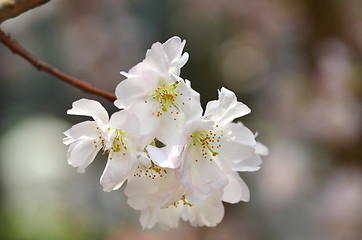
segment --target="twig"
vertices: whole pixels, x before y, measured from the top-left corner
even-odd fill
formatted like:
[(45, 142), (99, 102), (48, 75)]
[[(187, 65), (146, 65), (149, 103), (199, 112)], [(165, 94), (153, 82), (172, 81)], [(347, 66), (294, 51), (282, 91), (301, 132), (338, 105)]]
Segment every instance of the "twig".
[(0, 23), (8, 19), (16, 16), (29, 10), (44, 4), (48, 2), (50, 0), (0, 0)]
[(15, 40), (5, 33), (0, 29), (0, 41), (6, 46), (15, 54), (17, 54), (25, 59), (29, 62), (36, 68), (41, 71), (45, 71), (61, 80), (66, 82), (86, 92), (95, 94), (105, 98), (111, 101), (116, 100), (116, 96), (111, 93), (97, 88), (89, 83), (83, 81), (75, 78), (66, 74), (39, 60), (18, 44)]

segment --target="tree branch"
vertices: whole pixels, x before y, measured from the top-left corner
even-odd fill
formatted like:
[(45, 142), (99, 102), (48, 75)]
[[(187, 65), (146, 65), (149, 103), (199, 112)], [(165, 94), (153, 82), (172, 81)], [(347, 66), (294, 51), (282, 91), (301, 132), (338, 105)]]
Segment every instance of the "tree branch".
[(0, 23), (8, 19), (16, 16), (20, 14), (36, 7), (42, 5), (46, 3), (51, 0), (0, 0)]
[(19, 45), (15, 40), (5, 33), (0, 29), (0, 41), (6, 46), (15, 54), (17, 54), (25, 59), (29, 62), (36, 68), (41, 71), (45, 71), (61, 80), (66, 82), (86, 92), (92, 93), (103, 97), (111, 101), (116, 100), (116, 96), (111, 93), (97, 88), (89, 83), (83, 81), (75, 78), (64, 73), (43, 62), (40, 61), (26, 50)]

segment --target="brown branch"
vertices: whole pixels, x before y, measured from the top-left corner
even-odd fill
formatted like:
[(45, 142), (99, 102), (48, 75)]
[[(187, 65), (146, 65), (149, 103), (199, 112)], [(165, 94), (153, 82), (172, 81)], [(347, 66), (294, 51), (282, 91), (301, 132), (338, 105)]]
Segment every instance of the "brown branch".
[(22, 13), (39, 6), (44, 4), (48, 2), (50, 0), (0, 0), (0, 23), (8, 19), (16, 16)]
[(66, 82), (76, 87), (81, 89), (86, 92), (95, 94), (103, 97), (111, 101), (116, 100), (116, 96), (111, 93), (97, 88), (89, 83), (83, 81), (75, 78), (64, 73), (43, 62), (40, 61), (26, 50), (19, 45), (15, 40), (5, 33), (0, 29), (0, 41), (6, 46), (15, 54), (17, 54), (25, 59), (29, 62), (36, 68), (41, 71), (45, 71), (61, 80)]

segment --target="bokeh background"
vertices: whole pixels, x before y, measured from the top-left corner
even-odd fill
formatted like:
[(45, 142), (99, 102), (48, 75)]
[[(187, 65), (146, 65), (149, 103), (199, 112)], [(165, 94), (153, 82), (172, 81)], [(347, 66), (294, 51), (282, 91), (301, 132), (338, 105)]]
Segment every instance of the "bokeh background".
[(71, 0), (53, 0), (47, 4), (3, 23), (1, 27), (37, 57), (70, 74), (111, 92), (122, 79), (118, 71), (125, 71), (143, 59), (146, 51), (156, 41), (163, 42), (175, 34), (188, 41), (185, 48), (190, 55), (189, 61), (182, 70), (181, 77), (191, 80), (193, 88), (200, 92), (203, 106), (209, 101), (217, 98), (217, 90), (224, 86), (236, 92), (238, 99), (252, 108), (252, 113), (240, 119), (254, 132), (259, 132), (258, 139), (270, 148), (270, 155), (266, 157), (260, 171), (253, 173), (241, 173), (251, 190), (251, 202), (233, 205), (225, 204), (226, 211), (224, 219), (216, 228), (193, 228), (187, 223), (181, 222), (178, 229), (166, 232), (157, 229), (142, 231), (138, 219), (139, 215), (128, 206), (122, 190), (104, 194), (99, 181), (106, 160), (100, 157), (82, 175), (66, 163), (66, 147), (62, 144), (63, 132), (73, 124), (86, 118), (65, 115), (74, 100), (84, 97), (99, 100), (111, 113), (117, 110), (111, 103), (99, 97), (87, 94), (43, 72), (39, 72), (18, 56), (14, 55), (4, 46), (0, 45), (0, 239), (20, 240), (37, 239), (112, 240), (135, 239), (196, 239), (301, 240), (307, 239), (328, 240), (362, 240), (362, 0), (222, 0), (125, 0), (121, 1)]

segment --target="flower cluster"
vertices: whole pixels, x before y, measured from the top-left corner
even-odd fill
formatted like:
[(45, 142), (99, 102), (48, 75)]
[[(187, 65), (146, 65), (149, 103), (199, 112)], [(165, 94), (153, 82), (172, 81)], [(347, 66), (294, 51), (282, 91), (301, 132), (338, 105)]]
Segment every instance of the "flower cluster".
[(68, 114), (90, 116), (95, 121), (85, 121), (77, 124), (65, 132), (64, 144), (69, 145), (68, 154), (68, 163), (76, 168), (82, 173), (95, 158), (99, 151), (109, 156), (100, 182), (106, 192), (118, 189), (127, 181), (124, 191), (128, 198), (128, 205), (141, 212), (140, 222), (144, 228), (151, 228), (158, 224), (161, 228), (177, 228), (180, 217), (194, 226), (216, 226), (224, 217), (224, 210), (222, 202), (235, 203), (249, 200), (249, 189), (239, 175), (239, 171), (257, 171), (262, 161), (260, 155), (267, 155), (267, 148), (255, 140), (255, 135), (240, 122), (234, 123), (233, 120), (250, 113), (250, 109), (242, 103), (237, 101), (235, 94), (225, 88), (220, 88), (218, 100), (208, 102), (204, 114), (201, 106), (199, 93), (192, 89), (190, 81), (180, 78), (180, 69), (188, 61), (188, 53), (182, 53), (185, 43), (178, 37), (173, 37), (164, 43), (156, 43), (147, 51), (145, 59), (126, 72), (120, 72), (127, 78), (117, 85), (115, 105), (121, 110), (109, 117), (107, 112), (98, 101), (83, 99), (74, 102)]

